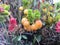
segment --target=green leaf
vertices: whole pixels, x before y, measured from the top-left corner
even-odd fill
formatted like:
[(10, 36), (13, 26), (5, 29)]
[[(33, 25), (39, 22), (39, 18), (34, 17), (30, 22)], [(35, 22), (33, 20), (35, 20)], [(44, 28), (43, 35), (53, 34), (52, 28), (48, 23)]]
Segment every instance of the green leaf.
[(26, 39), (28, 38), (24, 35), (22, 35), (22, 38)]
[(35, 38), (38, 43), (41, 41), (41, 35), (36, 35)]
[(21, 38), (23, 37), (19, 36), (15, 36), (12, 40), (12, 41), (17, 42), (17, 41), (21, 41)]
[(59, 22), (60, 17), (60, 13), (58, 13), (55, 18), (56, 23), (58, 20)]
[(11, 40), (14, 41), (17, 37), (16, 36)]
[(29, 7), (30, 9), (29, 4), (30, 6), (33, 1), (34, 0), (31, 0), (27, 1), (29, 0), (22, 0), (22, 4), (24, 8), (28, 8)]
[(17, 37), (19, 42), (20, 40), (21, 42), (21, 38), (23, 37), (19, 36)]
[(0, 22), (4, 22), (5, 19), (4, 16), (0, 15)]

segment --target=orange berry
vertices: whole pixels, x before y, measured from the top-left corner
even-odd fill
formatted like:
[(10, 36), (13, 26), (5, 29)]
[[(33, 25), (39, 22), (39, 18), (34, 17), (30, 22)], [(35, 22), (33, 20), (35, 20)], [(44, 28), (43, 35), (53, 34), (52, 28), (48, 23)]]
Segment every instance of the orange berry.
[(35, 24), (37, 28), (41, 28), (42, 27), (42, 23), (41, 20), (36, 20)]

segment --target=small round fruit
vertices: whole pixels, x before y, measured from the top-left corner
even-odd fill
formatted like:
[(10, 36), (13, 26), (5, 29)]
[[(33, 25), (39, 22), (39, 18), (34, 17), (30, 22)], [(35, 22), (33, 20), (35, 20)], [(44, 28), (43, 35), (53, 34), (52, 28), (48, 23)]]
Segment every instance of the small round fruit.
[(26, 21), (28, 21), (28, 19), (26, 18), (22, 18), (22, 22), (21, 20), (22, 24)]
[(46, 15), (42, 17), (43, 21), (46, 21), (47, 18)]
[(37, 28), (41, 29), (40, 28), (42, 27), (42, 23), (41, 20), (36, 20), (35, 24)]
[(19, 7), (19, 10), (22, 11), (24, 9), (21, 5), (21, 7)]
[(25, 28), (27, 28), (27, 30), (25, 30), (30, 32), (31, 30), (31, 26), (29, 26)]
[(29, 21), (25, 21), (23, 24), (23, 26), (28, 27), (30, 25)]
[(28, 9), (25, 9), (24, 12), (25, 15), (29, 14), (28, 13)]
[(38, 30), (37, 29), (36, 25), (34, 24), (31, 25), (31, 30), (34, 31)]
[(48, 22), (49, 24), (53, 23), (53, 19), (50, 15), (48, 18)]
[(53, 6), (49, 6), (49, 10), (52, 11), (53, 10)]
[(47, 15), (50, 15), (50, 12), (47, 12)]
[(27, 30), (27, 29), (24, 25), (24, 29)]
[(45, 14), (47, 11), (47, 9), (45, 8), (42, 10)]

